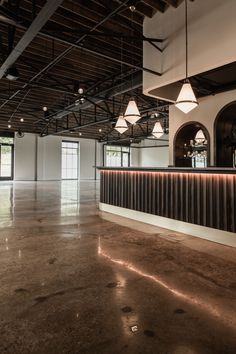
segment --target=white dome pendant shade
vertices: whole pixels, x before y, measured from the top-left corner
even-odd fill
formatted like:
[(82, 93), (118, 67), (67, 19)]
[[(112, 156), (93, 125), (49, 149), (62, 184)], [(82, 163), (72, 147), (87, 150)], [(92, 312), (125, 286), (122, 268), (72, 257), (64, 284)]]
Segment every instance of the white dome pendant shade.
[(130, 100), (126, 109), (124, 116), (125, 120), (132, 124), (136, 123), (141, 117), (139, 110), (136, 103), (134, 99), (130, 99)]
[(185, 81), (178, 96), (177, 100), (175, 104), (176, 107), (186, 114), (198, 106), (198, 103), (196, 97), (194, 93), (191, 85), (189, 81), (187, 81), (189, 80)]
[(152, 135), (158, 139), (164, 134), (164, 132), (160, 122), (159, 121), (155, 123), (152, 133)]
[(121, 134), (123, 134), (128, 128), (127, 122), (126, 121), (122, 115), (120, 116), (119, 116), (115, 126), (115, 129)]

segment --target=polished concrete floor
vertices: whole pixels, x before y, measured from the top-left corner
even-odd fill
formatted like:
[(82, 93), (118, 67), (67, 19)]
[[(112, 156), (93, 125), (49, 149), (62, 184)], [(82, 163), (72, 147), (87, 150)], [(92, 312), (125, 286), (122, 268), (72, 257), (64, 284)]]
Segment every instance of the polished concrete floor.
[(99, 212), (96, 205), (99, 196), (98, 187), (95, 182), (83, 182), (79, 185), (74, 181), (57, 182), (20, 183), (0, 182), (0, 354), (49, 354), (87, 354), (113, 354), (119, 353), (134, 354), (223, 354), (236, 353), (236, 249), (125, 219), (108, 214)]

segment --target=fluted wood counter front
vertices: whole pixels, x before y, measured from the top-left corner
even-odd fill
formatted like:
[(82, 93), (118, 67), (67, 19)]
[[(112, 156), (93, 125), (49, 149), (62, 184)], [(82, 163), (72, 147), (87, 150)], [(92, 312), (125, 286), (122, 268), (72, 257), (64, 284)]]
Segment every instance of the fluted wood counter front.
[(100, 202), (120, 207), (143, 212), (190, 223), (232, 232), (236, 232), (236, 174), (234, 169), (218, 169), (214, 168), (202, 169), (184, 169), (178, 168), (155, 169), (149, 168), (145, 169), (139, 168), (110, 168), (100, 167), (101, 177)]

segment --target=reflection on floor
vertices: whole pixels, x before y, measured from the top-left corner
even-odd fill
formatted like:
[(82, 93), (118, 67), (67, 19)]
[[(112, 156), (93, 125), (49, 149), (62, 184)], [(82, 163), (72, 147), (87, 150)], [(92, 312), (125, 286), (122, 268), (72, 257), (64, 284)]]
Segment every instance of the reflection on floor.
[(1, 182), (0, 190), (0, 353), (67, 354), (88, 353), (95, 354), (132, 353), (169, 354), (236, 354), (236, 249), (231, 248), (118, 217), (98, 211), (97, 206), (99, 196), (98, 185), (94, 182), (62, 181), (64, 182), (13, 183)]

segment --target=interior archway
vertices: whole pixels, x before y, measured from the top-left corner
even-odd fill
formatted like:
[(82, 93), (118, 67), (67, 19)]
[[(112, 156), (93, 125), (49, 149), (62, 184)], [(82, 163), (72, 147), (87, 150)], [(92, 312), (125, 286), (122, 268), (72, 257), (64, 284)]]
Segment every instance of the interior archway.
[[(174, 162), (176, 167), (193, 167), (192, 160), (192, 156), (194, 150), (199, 152), (199, 154), (205, 154), (206, 158), (206, 164), (204, 165), (209, 165), (210, 154), (209, 150), (210, 142), (210, 138), (209, 133), (205, 126), (198, 122), (188, 122), (180, 127), (175, 136), (174, 141)], [(199, 144), (199, 147), (192, 146), (196, 143), (195, 139), (197, 134), (201, 130), (205, 137), (204, 147)]]
[(215, 121), (215, 162), (216, 166), (221, 167), (236, 167), (236, 101), (234, 101), (224, 107), (218, 114)]

